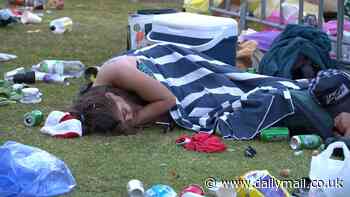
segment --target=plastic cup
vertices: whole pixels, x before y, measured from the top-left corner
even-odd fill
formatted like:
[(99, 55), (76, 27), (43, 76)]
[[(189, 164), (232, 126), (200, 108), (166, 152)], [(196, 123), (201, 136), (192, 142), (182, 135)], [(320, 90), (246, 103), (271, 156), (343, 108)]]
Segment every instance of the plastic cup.
[(41, 18), (37, 15), (29, 11), (24, 11), (24, 12), (21, 18), (21, 22), (24, 24), (35, 24), (40, 23), (42, 22), (42, 18)]
[(138, 180), (134, 179), (132, 180), (130, 180), (127, 185), (127, 189), (129, 197), (143, 197), (144, 195), (144, 188), (142, 182)]

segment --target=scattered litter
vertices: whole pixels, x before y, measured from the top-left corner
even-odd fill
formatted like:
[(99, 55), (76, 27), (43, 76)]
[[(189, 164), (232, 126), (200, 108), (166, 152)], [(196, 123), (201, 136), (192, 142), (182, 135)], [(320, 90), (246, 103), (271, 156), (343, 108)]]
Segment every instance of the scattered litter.
[(251, 158), (255, 157), (255, 156), (257, 153), (255, 149), (253, 147), (249, 146), (245, 149), (244, 154), (245, 156)]
[(70, 138), (81, 137), (83, 133), (82, 132), (82, 125), (80, 120), (76, 117), (67, 112), (56, 111), (52, 111), (48, 116), (43, 127), (40, 130), (42, 133), (50, 135), (54, 137), (63, 138)]
[(320, 136), (316, 135), (296, 135), (298, 136), (293, 136), (290, 141), (290, 146), (293, 150), (310, 149), (315, 149), (321, 146), (322, 142), (322, 140)]
[(15, 17), (13, 13), (12, 14), (11, 10), (7, 9), (1, 9), (0, 12), (0, 27), (4, 27), (12, 23), (17, 23), (18, 21), (17, 17)]
[(301, 150), (297, 151), (294, 151), (294, 155), (297, 156), (299, 156), (303, 154), (303, 151)]
[(35, 29), (37, 30), (28, 30), (27, 33), (38, 33), (42, 31), (39, 29)]
[(181, 193), (180, 192), (180, 197), (204, 197), (204, 193), (205, 194), (203, 189), (200, 185), (194, 184), (192, 184), (183, 189)]
[(9, 61), (17, 58), (17, 56), (12, 54), (2, 53), (0, 53), (0, 62)]
[(320, 151), (318, 150), (313, 150), (312, 152), (312, 156), (316, 156), (320, 154)]
[(16, 84), (16, 83), (21, 84), (19, 83), (34, 84), (35, 82), (35, 73), (34, 71), (30, 71), (28, 72), (20, 73), (13, 75), (12, 80), (9, 81), (11, 81)]
[(26, 196), (60, 196), (69, 192), (76, 186), (76, 182), (69, 169), (65, 163), (61, 160), (47, 152), (38, 148), (22, 144), (12, 141), (7, 141), (0, 147), (1, 163), (0, 178), (1, 176), (0, 192), (0, 196)]
[(4, 80), (9, 81), (13, 81), (13, 76), (20, 73), (25, 73), (25, 69), (24, 67), (20, 67), (18, 68), (17, 68), (13, 70), (9, 71), (4, 74)]
[(222, 142), (220, 138), (214, 135), (209, 134), (199, 132), (201, 133), (198, 133), (194, 134), (190, 137), (186, 135), (182, 135), (178, 138), (176, 140), (176, 144), (181, 145), (186, 149), (189, 150), (193, 151), (211, 153), (218, 152), (222, 152), (226, 150), (226, 145)]
[(53, 74), (36, 71), (25, 71), (23, 67), (19, 68), (9, 72), (8, 71), (5, 75), (5, 79), (10, 82), (17, 84), (23, 84), (21, 83), (29, 84), (33, 84), (41, 81), (45, 83), (60, 83), (65, 85), (69, 85), (68, 76), (64, 76), (56, 74)]
[(71, 18), (67, 17), (63, 17), (63, 18), (56, 19), (50, 22), (49, 27), (52, 32), (56, 34), (63, 34), (64, 32), (68, 32), (72, 31), (73, 26), (73, 22)]
[(4, 80), (0, 80), (0, 106), (11, 104), (13, 104), (20, 100), (22, 97), (22, 95), (21, 90), (17, 90), (13, 89), (10, 83), (9, 82)]
[(144, 195), (144, 190), (143, 183), (141, 181), (134, 179), (132, 180), (130, 180), (127, 185), (127, 190), (129, 197), (143, 197)]
[(80, 77), (84, 74), (85, 66), (81, 61), (77, 61), (75, 60), (71, 61), (59, 60), (44, 60), (39, 63), (40, 64), (34, 65), (32, 66), (32, 70), (37, 71), (53, 74), (56, 74), (68, 77)]
[(24, 119), (23, 121), (25, 126), (29, 127), (33, 127), (37, 126), (41, 124), (44, 118), (44, 117), (43, 113), (39, 110), (34, 110), (30, 112), (29, 112), (24, 115)]
[(27, 10), (25, 11), (24, 11), (21, 17), (21, 22), (24, 24), (37, 24), (42, 22), (42, 18), (38, 16), (38, 15), (31, 12)]
[(0, 106), (3, 106), (11, 104), (15, 104), (16, 102), (17, 101), (13, 101), (2, 97), (0, 97)]
[(290, 175), (290, 169), (282, 169), (280, 172), (280, 176), (286, 178), (288, 178)]
[(159, 184), (157, 184), (148, 189), (145, 193), (145, 197), (176, 197), (177, 195), (177, 194), (170, 186)]
[(31, 104), (40, 103), (42, 100), (41, 95), (42, 97), (42, 93), (41, 93), (38, 88), (24, 88), (23, 90), (22, 88), (22, 93), (23, 97), (21, 98), (20, 102), (24, 104)]
[(58, 83), (63, 84), (67, 86), (70, 85), (70, 84), (67, 77), (65, 76), (60, 75), (56, 74), (45, 73), (41, 72), (35, 72), (35, 80), (37, 81), (41, 81), (47, 83)]
[[(279, 180), (273, 176), (266, 170), (257, 170), (255, 171), (250, 171), (245, 174), (244, 175), (239, 177), (239, 179), (243, 184), (238, 185), (236, 189), (237, 192), (237, 196), (269, 196), (289, 197), (290, 195), (288, 191), (284, 188), (283, 187), (284, 183), (283, 185), (280, 180)], [(264, 186), (267, 182), (271, 183), (275, 183), (268, 186), (269, 187)], [(265, 189), (260, 189), (263, 188)], [(255, 195), (258, 194), (260, 195)]]
[[(329, 196), (346, 197), (350, 196), (350, 178), (349, 180), (348, 175), (350, 168), (350, 163), (348, 162), (350, 157), (350, 152), (346, 144), (343, 142), (338, 141), (331, 144), (321, 153), (317, 156), (313, 156), (311, 160), (309, 176), (312, 181), (325, 182), (332, 180), (333, 183), (340, 181), (339, 184), (343, 186), (337, 187), (329, 187), (325, 184), (321, 185), (310, 184), (310, 193), (322, 191), (325, 196)], [(343, 159), (335, 158), (331, 157), (338, 150), (342, 150)], [(321, 194), (317, 193), (319, 195), (312, 195), (315, 196), (321, 196)]]
[(272, 128), (262, 130), (260, 134), (260, 138), (261, 140), (266, 142), (270, 141), (274, 141), (287, 140), (289, 137), (289, 129), (286, 127), (270, 127)]
[(25, 86), (24, 84), (13, 84), (12, 87), (13, 90), (16, 91), (20, 91), (20, 93)]

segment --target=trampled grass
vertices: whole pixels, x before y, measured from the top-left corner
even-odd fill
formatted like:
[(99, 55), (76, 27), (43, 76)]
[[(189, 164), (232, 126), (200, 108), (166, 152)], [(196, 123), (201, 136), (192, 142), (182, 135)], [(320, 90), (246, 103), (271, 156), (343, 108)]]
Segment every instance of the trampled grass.
[[(308, 175), (310, 160), (310, 152), (306, 152), (300, 156), (294, 156), (286, 142), (263, 143), (257, 140), (245, 142), (225, 141), (229, 148), (227, 152), (216, 154), (205, 154), (189, 152), (175, 145), (175, 139), (185, 132), (189, 132), (179, 128), (169, 134), (163, 134), (159, 128), (149, 129), (142, 133), (134, 136), (111, 137), (91, 136), (74, 139), (57, 139), (41, 134), (38, 127), (32, 128), (26, 128), (23, 124), (23, 114), (34, 109), (39, 109), (47, 115), (52, 110), (63, 110), (68, 107), (82, 83), (83, 79), (72, 80), (71, 86), (65, 86), (50, 84), (35, 84), (43, 93), (43, 101), (39, 104), (32, 105), (16, 104), (8, 106), (0, 107), (0, 143), (11, 140), (38, 147), (47, 151), (62, 159), (70, 168), (78, 183), (76, 189), (67, 196), (82, 197), (99, 197), (126, 196), (126, 185), (129, 180), (134, 178), (142, 180), (146, 187), (159, 183), (170, 185), (179, 192), (184, 186), (194, 183), (204, 185), (204, 180), (208, 177), (217, 177), (223, 179), (232, 179), (250, 170), (266, 169), (279, 178), (280, 169), (287, 168), (291, 169), (291, 179), (297, 179)], [(64, 10), (59, 11), (53, 10), (51, 14), (44, 11), (43, 23), (36, 25), (28, 25), (16, 24), (0, 29), (0, 52), (12, 53), (18, 55), (17, 60), (0, 64), (0, 75), (19, 66), (24, 66), (28, 68), (44, 59), (80, 60), (88, 66), (97, 65), (126, 49), (127, 17), (128, 12), (143, 8), (179, 7), (179, 5), (169, 3), (149, 4), (144, 3), (132, 4), (125, 0), (66, 0)], [(74, 20), (74, 31), (63, 35), (55, 35), (49, 32), (48, 24), (52, 19), (67, 15)], [(244, 158), (244, 149), (249, 145), (253, 146), (258, 152), (256, 158)], [(0, 0), (0, 5), (5, 5), (5, 0)], [(39, 33), (27, 33), (39, 29)]]

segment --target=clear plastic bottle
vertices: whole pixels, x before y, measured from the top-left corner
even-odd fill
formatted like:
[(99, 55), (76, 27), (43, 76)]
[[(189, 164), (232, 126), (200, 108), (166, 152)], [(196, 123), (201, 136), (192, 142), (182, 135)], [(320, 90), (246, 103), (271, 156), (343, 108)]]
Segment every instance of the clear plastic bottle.
[(82, 62), (78, 61), (72, 61), (54, 60), (44, 60), (38, 64), (33, 66), (33, 69), (37, 71), (54, 74), (63, 75), (71, 77), (79, 77), (83, 74), (85, 69), (85, 65)]
[(55, 74), (51, 74), (40, 72), (35, 72), (35, 80), (37, 81), (41, 81), (45, 83), (56, 83), (63, 84), (67, 86), (70, 85), (70, 84), (67, 78), (63, 76)]
[(68, 32), (72, 31), (73, 23), (72, 19), (68, 17), (64, 17), (56, 19), (52, 21), (51, 20), (49, 27), (52, 32), (57, 34), (61, 34), (68, 31)]

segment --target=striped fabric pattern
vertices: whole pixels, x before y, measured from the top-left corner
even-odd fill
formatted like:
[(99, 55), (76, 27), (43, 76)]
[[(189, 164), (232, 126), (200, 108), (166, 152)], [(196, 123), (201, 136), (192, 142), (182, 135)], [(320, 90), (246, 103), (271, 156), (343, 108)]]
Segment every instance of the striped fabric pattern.
[(251, 139), (257, 135), (260, 130), (270, 126), (285, 117), (294, 113), (294, 107), (288, 89), (299, 89), (297, 82), (285, 79), (242, 72), (235, 68), (222, 62), (212, 59), (203, 54), (188, 49), (173, 45), (165, 44), (158, 44), (134, 51), (128, 55), (133, 55), (146, 62), (152, 71), (155, 78), (163, 84), (176, 96), (177, 100), (176, 106), (171, 109), (170, 114), (179, 126), (198, 132), (204, 132), (211, 133), (218, 130), (224, 138), (231, 139)]

